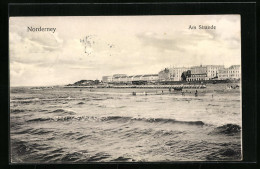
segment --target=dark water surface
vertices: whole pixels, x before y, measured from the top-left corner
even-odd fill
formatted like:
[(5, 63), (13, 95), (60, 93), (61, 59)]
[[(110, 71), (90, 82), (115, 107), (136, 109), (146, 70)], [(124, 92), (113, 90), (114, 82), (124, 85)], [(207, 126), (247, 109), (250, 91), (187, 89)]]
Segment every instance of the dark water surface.
[[(115, 161), (123, 162), (188, 161), (241, 160), (241, 129), (240, 90), (227, 90), (224, 85), (215, 85), (202, 89), (198, 89), (199, 97), (194, 96), (195, 89), (185, 90), (185, 97), (179, 92), (170, 93), (165, 89), (98, 89), (61, 88), (34, 90), (27, 88), (11, 88), (10, 101), (10, 115), (11, 159), (12, 163), (50, 163), (73, 162), (110, 162)], [(136, 96), (130, 95), (133, 91), (137, 92)], [(142, 92), (147, 91), (147, 96)], [(160, 94), (164, 90), (164, 95)]]

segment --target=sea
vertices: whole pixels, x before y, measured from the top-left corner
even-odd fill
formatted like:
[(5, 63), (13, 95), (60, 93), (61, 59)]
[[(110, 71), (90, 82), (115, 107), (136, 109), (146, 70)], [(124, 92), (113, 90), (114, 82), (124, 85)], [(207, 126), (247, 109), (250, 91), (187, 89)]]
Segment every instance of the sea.
[[(79, 163), (102, 162), (166, 162), (189, 161), (242, 161), (242, 123), (241, 100), (241, 89), (228, 89), (226, 84), (208, 84), (205, 89), (183, 89), (183, 92), (165, 89), (143, 89), (131, 88), (127, 89), (105, 88), (70, 88), (58, 87), (48, 88), (10, 87), (10, 157), (11, 163)], [(194, 95), (197, 90), (198, 96)], [(136, 95), (131, 94), (136, 91)]]

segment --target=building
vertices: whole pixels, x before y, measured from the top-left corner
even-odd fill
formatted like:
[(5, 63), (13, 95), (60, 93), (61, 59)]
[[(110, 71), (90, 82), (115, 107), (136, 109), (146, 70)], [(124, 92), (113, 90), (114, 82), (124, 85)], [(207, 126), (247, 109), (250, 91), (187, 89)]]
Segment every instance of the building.
[(170, 79), (170, 70), (167, 68), (166, 68), (162, 70), (158, 73), (158, 77), (159, 81), (169, 81)]
[(219, 73), (222, 69), (223, 71), (224, 66), (222, 65), (203, 65), (198, 66), (195, 66), (191, 67), (191, 76), (186, 79), (188, 81), (195, 81), (208, 80), (218, 78)]
[(145, 82), (154, 82), (158, 81), (159, 77), (158, 79), (158, 74), (150, 74), (138, 75), (134, 75), (128, 76), (124, 74), (116, 74), (112, 76), (103, 76), (102, 78), (103, 82), (121, 83), (126, 83), (139, 82), (137, 81), (142, 82), (140, 81)]
[(102, 82), (105, 83), (112, 82), (112, 76), (103, 76), (102, 78)]
[(158, 81), (159, 77), (158, 78), (158, 74), (146, 74), (142, 76), (141, 79), (145, 81), (151, 82), (155, 82)]
[(142, 80), (142, 76), (144, 75), (134, 75), (133, 77), (133, 81), (138, 81)]
[(125, 74), (114, 74), (112, 77), (112, 82), (120, 83), (121, 81), (121, 77), (124, 77), (128, 75)]
[(127, 82), (132, 82), (134, 78), (133, 74), (132, 76), (128, 76), (127, 78)]
[(127, 75), (123, 75), (119, 77), (119, 82), (124, 83), (128, 82), (127, 81)]
[(190, 77), (188, 77), (187, 76), (186, 81), (199, 81), (208, 80), (209, 78), (207, 76), (207, 67), (205, 66), (199, 65), (201, 66), (195, 66), (191, 67), (191, 73)]
[(208, 80), (207, 74), (206, 73), (202, 73), (200, 74), (191, 74), (191, 76), (186, 78), (186, 81), (201, 81)]
[(241, 66), (239, 65), (233, 65), (228, 68), (226, 68), (220, 69), (218, 77), (219, 80), (232, 79), (241, 79)]
[(240, 79), (241, 77), (241, 66), (239, 65), (233, 65), (229, 67), (228, 70), (228, 75), (230, 79)]
[(209, 79), (213, 79), (218, 77), (219, 71), (220, 70), (224, 68), (224, 65), (206, 65), (207, 71), (206, 69), (207, 76)]
[(170, 73), (170, 79), (174, 81), (179, 81), (183, 80), (182, 77), (182, 73), (188, 71), (189, 69), (190, 68), (182, 67), (173, 67), (169, 69)]
[(191, 69), (191, 74), (197, 75), (195, 74), (207, 74), (207, 67), (205, 66), (199, 65), (201, 66), (195, 66), (191, 67), (190, 71)]
[(105, 83), (111, 82), (109, 83), (127, 83), (134, 84), (132, 83), (141, 84), (153, 83), (159, 81), (180, 81), (184, 80), (189, 81), (201, 81), (213, 79), (240, 79), (241, 77), (241, 70), (240, 65), (233, 65), (228, 68), (224, 68), (224, 66), (222, 65), (203, 65), (198, 66), (194, 66), (189, 68), (187, 67), (177, 67), (165, 68), (162, 70), (157, 74), (144, 74), (127, 76), (126, 74), (115, 74), (112, 76), (103, 76), (101, 80)]
[(114, 74), (113, 77), (114, 78), (124, 76), (128, 76), (125, 74)]
[(218, 80), (223, 80), (228, 79), (228, 68), (222, 68), (224, 69), (220, 69), (218, 75)]

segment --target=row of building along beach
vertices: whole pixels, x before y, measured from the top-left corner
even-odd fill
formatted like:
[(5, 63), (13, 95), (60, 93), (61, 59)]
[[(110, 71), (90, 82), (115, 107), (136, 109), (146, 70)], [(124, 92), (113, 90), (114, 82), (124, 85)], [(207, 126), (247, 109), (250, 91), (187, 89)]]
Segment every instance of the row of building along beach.
[(72, 84), (67, 85), (66, 87), (76, 87), (74, 86), (81, 87), (79, 86), (86, 87), (104, 87), (125, 88), (129, 87), (148, 88), (164, 88), (168, 87), (179, 88), (203, 88), (206, 86), (202, 83), (206, 84), (208, 82), (219, 83), (223, 83), (233, 81), (240, 81), (241, 77), (241, 65), (233, 65), (229, 67), (225, 68), (224, 65), (198, 65), (200, 66), (184, 67), (168, 67), (163, 69), (155, 74), (143, 74), (133, 75), (121, 74), (107, 75), (102, 77), (102, 80), (81, 80)]

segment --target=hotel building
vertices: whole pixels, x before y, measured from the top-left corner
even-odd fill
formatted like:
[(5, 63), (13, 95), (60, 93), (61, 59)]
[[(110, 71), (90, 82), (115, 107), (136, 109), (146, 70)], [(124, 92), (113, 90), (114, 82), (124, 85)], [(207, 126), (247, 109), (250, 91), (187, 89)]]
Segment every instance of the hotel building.
[(102, 82), (106, 83), (111, 82), (112, 82), (112, 76), (103, 76), (102, 78)]
[(241, 66), (239, 65), (233, 65), (228, 68), (224, 68), (219, 71), (218, 79), (220, 80), (231, 79), (240, 79), (241, 77)]
[(210, 80), (216, 78), (217, 78), (219, 73), (224, 67), (223, 65), (203, 65), (205, 66), (199, 65), (201, 66), (195, 66), (191, 67), (191, 77), (187, 77), (186, 81), (193, 81)]
[(187, 71), (191, 69), (184, 67), (172, 67), (169, 69), (170, 73), (170, 79), (173, 81), (181, 81), (182, 79), (182, 73)]
[(206, 65), (207, 69), (206, 74), (207, 72), (207, 77), (210, 79), (217, 78), (219, 73), (219, 69), (220, 70), (224, 68), (224, 65)]
[(186, 78), (186, 81), (195, 81), (208, 80), (207, 73), (207, 67), (205, 66), (199, 65), (201, 66), (195, 66), (191, 67), (191, 76)]

